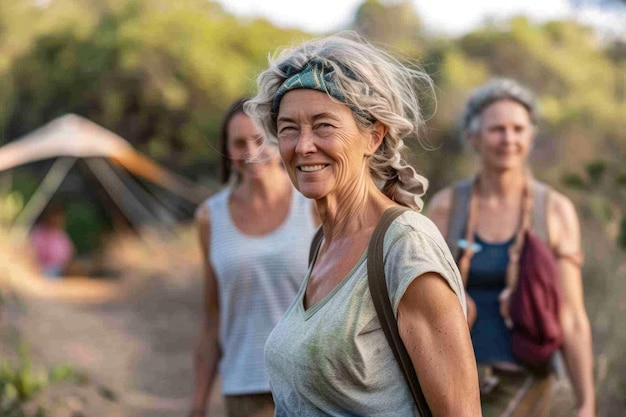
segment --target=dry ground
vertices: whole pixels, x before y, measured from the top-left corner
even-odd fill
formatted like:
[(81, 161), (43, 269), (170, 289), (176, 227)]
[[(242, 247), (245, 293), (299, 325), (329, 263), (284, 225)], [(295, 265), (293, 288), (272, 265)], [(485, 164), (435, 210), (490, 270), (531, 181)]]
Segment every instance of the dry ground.
[[(5, 294), (10, 294), (2, 309), (3, 343), (5, 353), (20, 340), (25, 341), (36, 368), (67, 363), (88, 377), (90, 382), (87, 386), (57, 385), (45, 391), (37, 402), (46, 404), (61, 403), (55, 416), (70, 415), (70, 408), (81, 410), (89, 417), (161, 417), (184, 416), (188, 408), (193, 379), (191, 352), (195, 342), (200, 318), (202, 285), (198, 253), (192, 232), (186, 229), (181, 231), (180, 239), (165, 241), (153, 236), (147, 238), (148, 245), (134, 239), (123, 239), (116, 243), (107, 257), (119, 276), (99, 278), (73, 277), (58, 281), (40, 277), (26, 265), (20, 264), (15, 251), (10, 255), (6, 250), (0, 262), (0, 276)], [(210, 404), (211, 416), (223, 416), (221, 402), (217, 393)], [(110, 395), (100, 395), (104, 390)]]
[[(28, 346), (35, 365), (41, 367), (68, 364), (88, 377), (91, 383), (82, 387), (57, 385), (43, 393), (38, 402), (60, 405), (54, 417), (72, 417), (71, 410), (82, 410), (85, 417), (166, 417), (185, 416), (188, 407), (193, 375), (191, 355), (201, 317), (202, 278), (195, 233), (191, 227), (183, 227), (175, 239), (147, 234), (144, 239), (120, 238), (108, 245), (102, 262), (114, 272), (110, 276), (98, 279), (80, 277), (57, 281), (41, 278), (19, 258), (21, 251), (0, 233), (0, 293), (5, 296), (0, 311), (0, 357), (14, 355), (18, 341), (23, 340)], [(623, 323), (626, 301), (624, 289), (626, 266), (622, 258), (613, 255), (612, 262), (606, 261), (610, 249), (599, 244), (600, 239), (592, 239), (595, 244), (585, 250), (589, 258), (585, 281), (586, 302), (594, 330), (594, 350), (596, 354), (596, 382), (598, 389), (599, 417), (615, 417), (624, 415), (624, 347), (626, 339)], [(558, 397), (552, 416), (571, 416), (571, 394)], [(217, 384), (210, 406), (211, 417), (224, 416)], [(112, 401), (101, 395), (103, 390), (117, 398)]]

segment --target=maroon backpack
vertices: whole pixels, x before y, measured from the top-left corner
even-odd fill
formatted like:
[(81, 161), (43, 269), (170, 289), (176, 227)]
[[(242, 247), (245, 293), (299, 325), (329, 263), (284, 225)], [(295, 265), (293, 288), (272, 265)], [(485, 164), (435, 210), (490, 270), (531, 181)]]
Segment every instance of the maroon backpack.
[(556, 260), (550, 248), (533, 231), (527, 231), (524, 239), (524, 243), (520, 259), (519, 274), (517, 285), (511, 296), (510, 303), (510, 315), (514, 326), (512, 330), (512, 342), (513, 352), (516, 357), (530, 368), (536, 371), (545, 371), (548, 367), (552, 357), (561, 346), (563, 342), (563, 336), (559, 319), (559, 314), (561, 303), (561, 292), (559, 280), (559, 273)]
[[(547, 201), (550, 190), (547, 186), (530, 178), (525, 193), (522, 216), (522, 222), (514, 243), (515, 258), (520, 259), (516, 268), (507, 268), (507, 287), (511, 291), (509, 312), (512, 323), (512, 346), (514, 355), (534, 372), (544, 372), (549, 370), (551, 359), (561, 346), (563, 339), (559, 316), (561, 300), (560, 280), (556, 258), (546, 242), (549, 241), (547, 222)], [(448, 224), (447, 242), (456, 258), (463, 278), (466, 282), (473, 251), (473, 231), (477, 217), (477, 207), (472, 203), (475, 184), (475, 179), (468, 179), (455, 184), (453, 191), (453, 201)]]

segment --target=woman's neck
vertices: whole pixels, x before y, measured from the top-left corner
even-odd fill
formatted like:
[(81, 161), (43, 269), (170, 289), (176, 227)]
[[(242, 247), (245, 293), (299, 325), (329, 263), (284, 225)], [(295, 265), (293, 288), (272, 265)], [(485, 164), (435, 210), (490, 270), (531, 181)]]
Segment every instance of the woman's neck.
[(498, 172), (483, 170), (478, 174), (479, 186), (479, 193), (484, 197), (497, 197), (506, 198), (507, 196), (516, 195), (522, 192), (525, 186), (527, 179), (527, 173), (526, 169), (522, 168), (523, 169)]
[(332, 198), (328, 198), (317, 201), (317, 209), (323, 224), (324, 230), (324, 235), (327, 241), (333, 239), (337, 236), (356, 236), (364, 232), (366, 234), (377, 224), (385, 209), (393, 205), (393, 201), (380, 192), (373, 181), (366, 181), (358, 192), (348, 193)]
[(266, 175), (261, 178), (245, 179), (238, 185), (235, 191), (239, 197), (248, 201), (261, 201), (270, 202), (278, 199), (282, 199), (286, 193), (290, 192), (292, 186), (288, 177), (282, 168), (277, 168), (281, 170)]

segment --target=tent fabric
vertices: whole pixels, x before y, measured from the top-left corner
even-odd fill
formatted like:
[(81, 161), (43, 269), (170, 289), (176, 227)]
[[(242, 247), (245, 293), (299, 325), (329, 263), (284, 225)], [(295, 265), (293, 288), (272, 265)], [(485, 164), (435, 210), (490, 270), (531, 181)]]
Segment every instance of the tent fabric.
[(24, 164), (40, 160), (65, 156), (78, 158), (102, 157), (112, 160), (134, 174), (161, 186), (171, 192), (195, 204), (199, 204), (211, 194), (210, 190), (198, 184), (193, 183), (167, 169), (136, 150), (123, 138), (85, 118), (74, 114), (67, 114), (56, 119), (26, 135), (16, 139), (0, 148), (0, 172), (8, 170)]

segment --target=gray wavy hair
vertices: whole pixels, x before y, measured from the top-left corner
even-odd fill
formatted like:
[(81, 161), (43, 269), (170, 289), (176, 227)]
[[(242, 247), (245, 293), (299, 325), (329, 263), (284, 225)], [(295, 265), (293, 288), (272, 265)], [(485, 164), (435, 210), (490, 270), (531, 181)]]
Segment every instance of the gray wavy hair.
[(533, 127), (536, 127), (539, 117), (539, 111), (537, 101), (534, 94), (528, 89), (516, 80), (509, 78), (494, 78), (485, 84), (475, 89), (471, 94), (466, 104), (462, 122), (461, 130), (466, 138), (476, 134), (480, 131), (480, 119), (483, 111), (490, 105), (497, 101), (505, 99), (513, 100), (525, 107), (528, 112)]
[[(433, 95), (434, 89), (431, 78), (424, 72), (404, 64), (385, 51), (374, 46), (354, 32), (346, 31), (332, 36), (307, 41), (293, 48), (286, 48), (276, 56), (269, 59), (270, 65), (257, 78), (258, 94), (246, 103), (244, 109), (265, 131), (270, 140), (276, 140), (277, 132), (276, 113), (272, 111), (272, 103), (278, 89), (288, 77), (283, 69), (292, 68), (302, 69), (312, 60), (318, 60), (334, 70), (333, 83), (352, 111), (358, 126), (362, 131), (372, 131), (376, 119), (385, 125), (388, 131), (377, 151), (369, 160), (369, 173), (387, 196), (402, 205), (421, 211), (423, 204), (421, 198), (428, 186), (428, 179), (418, 174), (405, 160), (404, 155), (407, 150), (404, 140), (415, 140), (423, 146), (421, 137), (424, 123), (419, 97), (425, 90)], [(330, 95), (331, 100), (339, 101)]]

